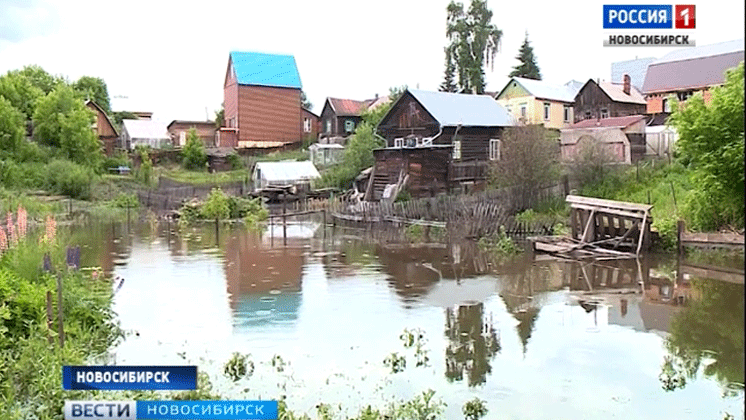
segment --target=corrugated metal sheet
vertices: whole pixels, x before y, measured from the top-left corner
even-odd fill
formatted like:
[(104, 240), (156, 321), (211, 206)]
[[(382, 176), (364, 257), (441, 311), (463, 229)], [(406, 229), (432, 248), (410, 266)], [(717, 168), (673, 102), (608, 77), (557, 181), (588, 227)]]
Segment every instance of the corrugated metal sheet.
[(136, 120), (124, 119), (122, 122), (123, 126), (130, 138), (135, 139), (161, 139), (170, 140), (170, 135), (168, 132), (166, 124), (152, 120)]
[(285, 161), (283, 162), (256, 162), (255, 171), (260, 171), (261, 179), (267, 182), (289, 182), (315, 179), (321, 177), (318, 171), (311, 161)]
[(443, 126), (473, 126), (477, 127), (510, 126), (515, 125), (515, 121), (512, 115), (495, 100), (491, 96), (415, 90), (409, 89), (410, 94)]
[(684, 60), (680, 60), (656, 63), (651, 64), (648, 69), (643, 89), (644, 93), (666, 92), (720, 85), (724, 82), (724, 74), (727, 69), (735, 67), (744, 60), (744, 49), (739, 52), (735, 52), (713, 56)]
[(570, 103), (574, 102), (575, 95), (576, 95), (580, 87), (576, 88), (574, 84), (557, 85), (545, 82), (546, 81), (536, 80), (518, 77), (513, 77), (508, 84), (514, 80), (535, 97), (539, 99), (544, 99)]
[(623, 92), (623, 85), (602, 81), (598, 85), (612, 100), (616, 102), (641, 104), (646, 105), (647, 103), (641, 93), (633, 86), (631, 86), (630, 93), (629, 95)]
[(652, 64), (657, 64), (685, 60), (689, 60), (710, 57), (714, 56), (739, 52), (743, 53), (744, 49), (744, 39), (737, 40), (729, 41), (719, 43), (695, 47), (675, 50), (654, 61)]
[(338, 116), (360, 116), (368, 107), (372, 102), (372, 100), (359, 101), (350, 99), (328, 98), (330, 104), (334, 113)]
[(232, 62), (238, 84), (245, 85), (256, 85), (277, 87), (302, 88), (301, 82), (294, 56), (251, 52), (234, 52), (229, 53)]
[(599, 119), (601, 120), (591, 119), (583, 120), (568, 127), (568, 129), (587, 128), (605, 127), (608, 128), (613, 127), (620, 128), (624, 128), (645, 118), (643, 115), (637, 115), (633, 116), (618, 117)]

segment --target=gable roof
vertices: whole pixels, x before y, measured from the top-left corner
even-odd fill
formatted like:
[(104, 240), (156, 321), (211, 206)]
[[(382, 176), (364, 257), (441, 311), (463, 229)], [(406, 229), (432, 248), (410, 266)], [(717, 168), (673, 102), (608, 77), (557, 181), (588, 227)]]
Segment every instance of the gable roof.
[(541, 80), (537, 80), (519, 77), (513, 77), (500, 92), (494, 98), (499, 98), (504, 91), (509, 87), (512, 82), (518, 83), (533, 96), (538, 99), (544, 99), (570, 103), (574, 102), (574, 98), (578, 91), (572, 81), (562, 85), (551, 84)]
[(167, 130), (167, 126), (165, 124), (158, 121), (150, 120), (137, 120), (126, 119), (122, 120), (123, 130), (127, 132), (130, 138), (139, 139), (166, 139), (170, 140), (170, 135)]
[(611, 81), (623, 81), (624, 74), (628, 74), (631, 80), (631, 84), (639, 90), (641, 90), (644, 83), (649, 64), (657, 60), (653, 57), (649, 57), (647, 58), (643, 58), (611, 63)]
[(724, 74), (727, 69), (735, 67), (744, 60), (744, 39), (732, 41), (698, 47), (683, 49), (672, 52), (655, 61), (649, 65), (642, 91), (646, 93), (664, 92), (720, 85), (724, 82)]
[(486, 95), (463, 94), (443, 92), (437, 92), (409, 89), (407, 90), (441, 126), (479, 126), (483, 127), (498, 126), (511, 126), (515, 124), (514, 117), (494, 99), (490, 96)]
[(588, 119), (580, 121), (570, 126), (569, 129), (586, 128), (596, 128), (600, 127), (609, 128), (625, 128), (632, 124), (644, 119), (645, 115), (635, 115), (631, 116), (606, 118), (598, 120), (596, 119)]
[(347, 99), (334, 98), (328, 97), (327, 101), (331, 107), (332, 111), (338, 116), (360, 116), (369, 106), (374, 100), (366, 100), (362, 101)]
[(319, 178), (320, 174), (311, 161), (282, 161), (280, 162), (257, 162), (255, 168), (261, 170), (261, 177), (268, 181), (282, 181), (305, 180)]
[(230, 53), (230, 61), (238, 84), (243, 85), (252, 85), (293, 88), (301, 89), (302, 87), (294, 56), (252, 52), (240, 52), (234, 51)]
[(617, 102), (639, 104), (646, 105), (647, 103), (642, 95), (634, 86), (630, 86), (630, 95), (624, 93), (622, 84), (617, 84), (604, 81), (600, 81), (598, 85), (613, 101)]
[(117, 137), (119, 135), (118, 131), (111, 121), (109, 117), (103, 109), (95, 102), (89, 99), (85, 102), (86, 107), (87, 106), (92, 106), (100, 113), (104, 115), (105, 119)]

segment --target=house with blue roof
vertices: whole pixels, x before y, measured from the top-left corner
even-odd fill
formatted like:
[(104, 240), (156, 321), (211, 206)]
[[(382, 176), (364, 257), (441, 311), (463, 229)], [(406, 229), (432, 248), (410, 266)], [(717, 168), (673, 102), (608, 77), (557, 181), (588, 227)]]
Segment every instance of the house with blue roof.
[(259, 147), (270, 144), (284, 144), (302, 142), (303, 124), (301, 106), (301, 82), (295, 59), (292, 55), (285, 55), (254, 52), (244, 52), (232, 51), (229, 56), (224, 85), (224, 109), (225, 127), (220, 130), (219, 139), (219, 146), (232, 147)]

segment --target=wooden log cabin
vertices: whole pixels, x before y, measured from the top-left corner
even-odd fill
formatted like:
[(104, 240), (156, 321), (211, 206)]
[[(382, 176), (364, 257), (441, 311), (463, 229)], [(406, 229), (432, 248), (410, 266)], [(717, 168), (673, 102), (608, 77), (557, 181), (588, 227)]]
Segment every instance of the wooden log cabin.
[(500, 158), (500, 136), (504, 128), (515, 124), (514, 118), (490, 96), (436, 92), (409, 89), (405, 91), (379, 123), (377, 130), (386, 141), (386, 147), (374, 151), (375, 165), (365, 196), (366, 200), (377, 201), (382, 199), (387, 185), (407, 182), (405, 188), (412, 197), (430, 196), (468, 186), (478, 187), (485, 182), (488, 176), (489, 162)]

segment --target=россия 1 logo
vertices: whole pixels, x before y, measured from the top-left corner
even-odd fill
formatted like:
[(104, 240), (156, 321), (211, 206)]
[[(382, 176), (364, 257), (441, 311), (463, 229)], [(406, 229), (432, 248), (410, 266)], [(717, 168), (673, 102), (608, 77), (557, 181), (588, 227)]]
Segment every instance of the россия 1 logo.
[(696, 29), (695, 5), (654, 5), (603, 5), (603, 29)]

